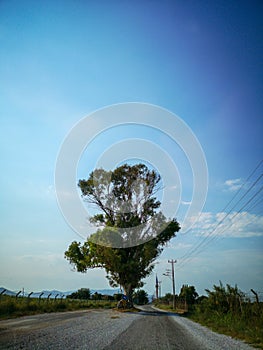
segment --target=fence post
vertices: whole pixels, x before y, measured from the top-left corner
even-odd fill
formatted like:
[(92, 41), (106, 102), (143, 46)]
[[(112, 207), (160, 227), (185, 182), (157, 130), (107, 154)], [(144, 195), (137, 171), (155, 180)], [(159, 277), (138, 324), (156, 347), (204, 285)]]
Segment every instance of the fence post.
[(261, 309), (259, 300), (258, 295), (252, 288), (251, 291), (255, 296), (256, 297), (257, 311), (259, 313), (261, 313)]
[(6, 289), (3, 289), (0, 294), (0, 301), (2, 297), (2, 296), (6, 291)]
[(34, 292), (30, 292), (27, 296), (27, 305), (29, 305), (30, 301), (30, 297), (33, 293)]
[(40, 301), (40, 300), (42, 296), (44, 293), (43, 291), (39, 296), (39, 303)]
[(241, 314), (243, 314), (242, 300), (240, 294), (238, 294), (239, 303), (240, 307)]
[(0, 294), (0, 296), (4, 294), (6, 291), (6, 289), (3, 289)]
[(255, 295), (257, 304), (259, 305), (259, 301), (258, 294), (252, 289), (251, 288), (251, 292)]

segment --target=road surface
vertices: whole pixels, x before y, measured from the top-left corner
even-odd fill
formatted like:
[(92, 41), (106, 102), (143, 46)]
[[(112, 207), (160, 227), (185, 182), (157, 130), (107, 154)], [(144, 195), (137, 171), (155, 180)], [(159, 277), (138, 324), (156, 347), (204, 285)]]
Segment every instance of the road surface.
[(0, 349), (57, 350), (82, 350), (86, 349), (97, 350), (131, 349), (156, 350), (174, 349), (179, 350), (220, 350), (224, 349), (231, 350), (248, 350), (252, 348), (241, 342), (226, 336), (217, 334), (189, 320), (176, 315), (158, 311), (148, 306), (143, 306), (141, 312), (135, 313), (125, 313), (112, 310), (91, 310), (35, 315), (0, 321)]

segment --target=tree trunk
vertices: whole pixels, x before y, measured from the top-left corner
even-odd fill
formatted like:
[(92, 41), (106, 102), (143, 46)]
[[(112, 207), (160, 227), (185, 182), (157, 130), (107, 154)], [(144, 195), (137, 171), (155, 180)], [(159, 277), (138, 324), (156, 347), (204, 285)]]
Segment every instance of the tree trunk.
[(129, 303), (130, 301), (131, 306), (133, 306), (133, 302), (132, 297), (134, 291), (131, 285), (132, 284), (128, 284), (123, 286), (124, 290), (124, 294), (128, 297)]

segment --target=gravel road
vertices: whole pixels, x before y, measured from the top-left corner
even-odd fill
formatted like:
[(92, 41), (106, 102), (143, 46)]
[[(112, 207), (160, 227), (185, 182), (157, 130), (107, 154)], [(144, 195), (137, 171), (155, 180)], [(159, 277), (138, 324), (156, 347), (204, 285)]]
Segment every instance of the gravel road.
[(121, 313), (113, 310), (87, 310), (83, 311), (79, 311), (58, 313), (44, 314), (24, 317), (2, 321), (0, 321), (0, 349), (17, 349), (60, 350), (74, 349), (78, 350), (87, 349), (98, 350), (103, 349), (109, 344), (121, 333), (126, 330), (137, 317), (136, 314)]
[(0, 349), (29, 349), (48, 350), (86, 349), (99, 350), (124, 349), (163, 350), (167, 349), (190, 350), (249, 350), (253, 348), (241, 342), (226, 336), (217, 334), (187, 319), (168, 313), (158, 311), (146, 305), (140, 313), (123, 313), (112, 310), (92, 310), (36, 315), (0, 321)]

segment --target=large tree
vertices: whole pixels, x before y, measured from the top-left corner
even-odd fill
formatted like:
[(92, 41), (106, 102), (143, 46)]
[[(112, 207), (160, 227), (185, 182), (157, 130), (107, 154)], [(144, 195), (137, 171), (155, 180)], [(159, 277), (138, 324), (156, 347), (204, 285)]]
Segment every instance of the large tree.
[(78, 186), (81, 190), (83, 199), (97, 208), (100, 211), (89, 220), (98, 226), (97, 231), (83, 244), (73, 241), (64, 255), (79, 272), (84, 272), (92, 268), (104, 268), (111, 286), (122, 286), (126, 295), (130, 297), (135, 289), (143, 286), (142, 280), (152, 272), (155, 260), (163, 250), (166, 243), (177, 234), (180, 228), (179, 224), (175, 219), (167, 220), (159, 209), (161, 204), (155, 196), (160, 186), (160, 175), (153, 170), (149, 170), (145, 164), (130, 165), (126, 164), (111, 171), (106, 171), (102, 169), (97, 169), (92, 172), (87, 180), (79, 180)]

